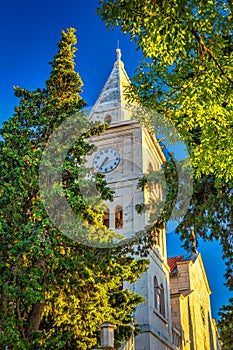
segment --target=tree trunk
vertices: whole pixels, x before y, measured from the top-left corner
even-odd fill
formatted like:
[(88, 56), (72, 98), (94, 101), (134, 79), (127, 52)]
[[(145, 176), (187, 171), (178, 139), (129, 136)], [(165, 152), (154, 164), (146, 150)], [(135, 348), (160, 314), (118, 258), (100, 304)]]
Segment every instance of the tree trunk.
[(26, 330), (27, 337), (29, 337), (30, 336), (32, 331), (38, 331), (39, 328), (42, 315), (45, 303), (37, 303), (39, 304), (35, 304), (33, 307), (29, 317), (29, 325)]

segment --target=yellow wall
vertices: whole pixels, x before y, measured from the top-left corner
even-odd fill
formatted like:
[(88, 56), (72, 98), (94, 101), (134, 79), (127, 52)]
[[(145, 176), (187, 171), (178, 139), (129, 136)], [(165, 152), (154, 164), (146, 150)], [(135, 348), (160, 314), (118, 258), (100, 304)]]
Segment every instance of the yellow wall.
[(173, 325), (180, 331), (182, 338), (182, 349), (187, 350), (218, 350), (218, 342), (215, 324), (211, 316), (210, 294), (211, 294), (201, 257), (199, 254), (194, 263), (189, 260), (177, 262), (177, 272), (171, 275), (171, 297), (172, 317)]

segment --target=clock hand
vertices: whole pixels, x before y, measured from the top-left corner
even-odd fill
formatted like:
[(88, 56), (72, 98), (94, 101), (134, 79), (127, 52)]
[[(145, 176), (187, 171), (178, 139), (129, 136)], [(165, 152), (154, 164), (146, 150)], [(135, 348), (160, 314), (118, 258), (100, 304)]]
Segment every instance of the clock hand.
[(106, 157), (105, 159), (100, 166), (100, 170), (106, 162), (109, 158), (110, 157)]

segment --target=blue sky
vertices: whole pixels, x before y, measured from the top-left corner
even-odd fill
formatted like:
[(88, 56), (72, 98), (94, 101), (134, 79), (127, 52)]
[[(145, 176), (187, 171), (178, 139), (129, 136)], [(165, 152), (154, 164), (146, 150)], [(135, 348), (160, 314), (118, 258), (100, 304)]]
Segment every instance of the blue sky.
[[(128, 76), (132, 76), (140, 60), (141, 54), (136, 49), (135, 45), (129, 41), (128, 35), (124, 35), (117, 30), (113, 32), (108, 32), (100, 18), (95, 14), (95, 10), (98, 5), (98, 0), (68, 0), (64, 1), (58, 0), (42, 0), (38, 1), (20, 0), (9, 0), (1, 3), (0, 24), (1, 39), (0, 44), (0, 123), (9, 118), (13, 113), (14, 107), (18, 102), (13, 93), (13, 86), (19, 86), (32, 90), (38, 87), (43, 87), (45, 80), (49, 77), (50, 67), (49, 63), (57, 51), (56, 43), (60, 40), (60, 31), (69, 27), (77, 28), (78, 50), (76, 54), (76, 69), (79, 73), (84, 83), (83, 96), (89, 106), (93, 105), (99, 94), (113, 66), (116, 56), (117, 41), (119, 40), (122, 56)], [(198, 249), (202, 256), (212, 291), (212, 313), (216, 318), (218, 308), (225, 303), (232, 294), (223, 286), (224, 280), (223, 276), (225, 268), (221, 257), (222, 253), (217, 243), (201, 243)], [(168, 234), (168, 252), (170, 256), (182, 253), (179, 238), (173, 234)]]
[(128, 74), (132, 76), (140, 57), (140, 53), (136, 52), (134, 44), (128, 40), (128, 36), (124, 35), (118, 31), (114, 32), (108, 32), (100, 18), (94, 13), (99, 1), (94, 0), (69, 0), (65, 1), (57, 0), (39, 1), (19, 0), (10, 0), (1, 4), (0, 25), (1, 30), (0, 81), (0, 121), (6, 120), (13, 112), (13, 106), (17, 104), (17, 100), (13, 95), (13, 86), (17, 85), (30, 89), (41, 87), (48, 77), (50, 69), (48, 62), (52, 60), (57, 50), (56, 44), (60, 39), (60, 31), (69, 27), (77, 28), (78, 50), (76, 54), (76, 69), (80, 74), (84, 83), (83, 96), (90, 106), (94, 103), (109, 73), (116, 58), (115, 50), (119, 41)]

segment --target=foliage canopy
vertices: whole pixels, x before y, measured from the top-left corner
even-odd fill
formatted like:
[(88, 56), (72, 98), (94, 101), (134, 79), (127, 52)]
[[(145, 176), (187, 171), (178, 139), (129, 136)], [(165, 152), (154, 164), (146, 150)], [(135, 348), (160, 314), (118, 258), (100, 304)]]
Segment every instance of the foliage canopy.
[[(177, 230), (185, 241), (185, 247), (191, 249), (193, 242), (192, 232), (204, 239), (218, 239), (222, 245), (227, 267), (226, 277), (228, 287), (233, 290), (233, 224), (232, 220), (233, 204), (233, 111), (233, 5), (231, 0), (224, 1), (220, 0), (160, 0), (156, 1), (152, 0), (145, 1), (139, 0), (130, 1), (126, 0), (100, 0), (100, 6), (96, 11), (106, 23), (108, 29), (113, 29), (118, 25), (124, 33), (129, 33), (131, 40), (135, 41), (137, 48), (142, 50), (143, 58), (137, 69), (132, 85), (128, 92), (129, 101), (136, 101), (140, 104), (161, 114), (175, 126), (187, 146), (195, 173), (194, 190), (190, 205)], [(153, 129), (155, 120), (142, 116), (140, 120)]]

